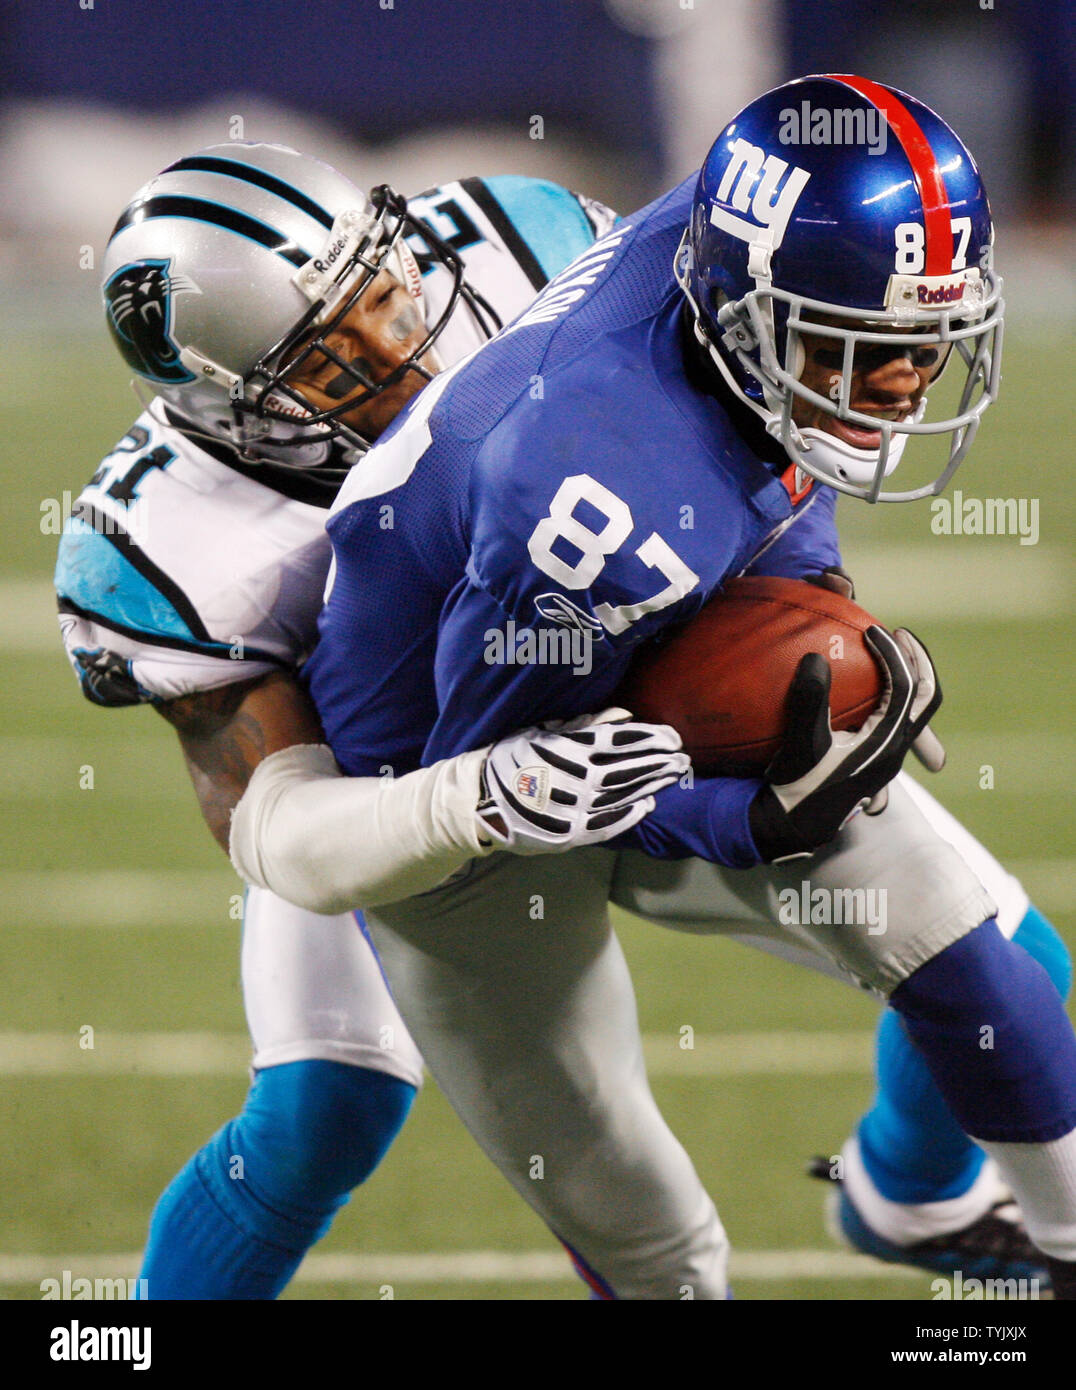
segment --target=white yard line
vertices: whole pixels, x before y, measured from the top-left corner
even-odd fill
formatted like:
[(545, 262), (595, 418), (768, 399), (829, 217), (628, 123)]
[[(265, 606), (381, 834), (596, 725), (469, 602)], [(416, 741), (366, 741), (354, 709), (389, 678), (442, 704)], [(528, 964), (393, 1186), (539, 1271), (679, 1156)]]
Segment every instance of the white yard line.
[[(875, 546), (863, 537), (842, 548), (845, 566), (856, 580), (860, 602), (888, 622), (907, 623), (924, 621), (981, 622), (1003, 619), (1040, 619), (1071, 615), (1076, 587), (1076, 570), (1068, 550), (1048, 543), (1022, 545), (1018, 536), (947, 536), (930, 534), (932, 512), (922, 509), (922, 542)], [(54, 590), (50, 578), (13, 576), (0, 579), (0, 648), (12, 654), (61, 654)], [(50, 544), (58, 544), (58, 537), (49, 537)], [(966, 497), (978, 495), (965, 488)]]
[(90, 927), (159, 928), (202, 927), (211, 922), (239, 928), (243, 883), (227, 871), (144, 869), (91, 872), (7, 872), (2, 875), (4, 891), (0, 898), (0, 925), (7, 927), (22, 925), (82, 928)]
[[(95, 1031), (91, 1036), (73, 1028), (70, 1032), (0, 1032), (0, 1076), (124, 1076), (161, 1077), (242, 1075), (250, 1060), (251, 1044), (244, 1034), (126, 1032)], [(788, 1032), (694, 1034), (692, 1048), (681, 1048), (679, 1034), (646, 1035), (643, 1040), (649, 1074), (653, 1077), (728, 1077), (766, 1075), (866, 1075), (872, 1067), (873, 1040), (870, 1032)]]
[(1076, 780), (1076, 735), (1066, 732), (1018, 730), (949, 733), (944, 727), (944, 714), (940, 714), (936, 725), (945, 745), (947, 760), (945, 770), (938, 777), (925, 772), (909, 758), (911, 774), (942, 803), (971, 798), (1068, 794)]
[[(127, 737), (118, 728), (101, 739), (60, 735), (0, 735), (0, 798), (54, 802), (65, 799), (65, 815), (75, 811), (79, 802), (97, 793), (124, 800), (193, 806), (190, 790), (172, 739), (160, 721)], [(1040, 793), (1067, 793), (1076, 779), (1076, 733), (1017, 729), (950, 733), (942, 728), (949, 762), (940, 779), (911, 770), (941, 800), (987, 795), (1028, 795)], [(980, 784), (984, 765), (989, 765), (994, 786), (985, 793)], [(93, 789), (85, 789), (87, 764), (93, 769)]]
[[(0, 896), (0, 927), (147, 928), (202, 927), (211, 922), (238, 927), (242, 882), (227, 871), (167, 869), (107, 870), (96, 872), (11, 871), (2, 873), (3, 892)], [(1076, 899), (1076, 858), (1006, 859), (1003, 865), (1023, 882), (1035, 904), (1046, 913), (1071, 911)]]
[[(295, 1277), (299, 1283), (340, 1284), (475, 1283), (498, 1282), (512, 1283), (576, 1281), (566, 1256), (556, 1251), (506, 1252), (481, 1250), (437, 1253), (410, 1253), (318, 1254), (307, 1256)], [(924, 1272), (883, 1264), (865, 1256), (834, 1250), (803, 1249), (742, 1251), (732, 1250), (730, 1273), (732, 1279), (768, 1281), (795, 1279), (890, 1279), (896, 1277), (926, 1278)], [(71, 1254), (0, 1254), (0, 1286), (37, 1284), (46, 1279), (60, 1279), (66, 1269), (76, 1278), (105, 1279), (134, 1278), (142, 1261), (138, 1253)]]
[(873, 1034), (869, 1032), (789, 1032), (748, 1032), (716, 1035), (695, 1033), (690, 1048), (682, 1047), (678, 1035), (645, 1035), (643, 1041), (648, 1074), (653, 1078), (700, 1077), (730, 1077), (764, 1075), (802, 1075), (867, 1074), (872, 1070), (874, 1053)]
[(1046, 544), (1023, 546), (1014, 536), (930, 536), (930, 512), (923, 515), (924, 542), (875, 547), (863, 539), (841, 548), (844, 567), (855, 579), (858, 601), (889, 626), (926, 622), (986, 622), (1000, 620), (1037, 620), (1073, 615), (1075, 566), (1066, 550)]
[[(26, 655), (55, 654), (63, 660), (63, 651), (58, 624), (55, 592), (51, 580), (42, 578), (5, 577), (0, 582), (0, 648), (11, 654)], [(59, 542), (59, 537), (49, 537), (47, 541), (55, 547)]]
[[(95, 795), (108, 797), (117, 804), (117, 817), (126, 812), (125, 802), (165, 804), (187, 810), (195, 805), (176, 742), (162, 719), (148, 723), (123, 720), (102, 731), (102, 736), (87, 734), (77, 737), (42, 734), (0, 735), (0, 797), (15, 801), (64, 802), (62, 814), (71, 818)], [(69, 694), (76, 703), (79, 698), (73, 677)]]
[(249, 1063), (252, 1050), (249, 1038), (242, 1034), (215, 1034), (203, 1032), (162, 1033), (152, 1032), (120, 1033), (95, 1030), (91, 1034), (75, 1029), (68, 1033), (0, 1033), (0, 1076), (140, 1076), (151, 1077), (208, 1076), (241, 1076)]

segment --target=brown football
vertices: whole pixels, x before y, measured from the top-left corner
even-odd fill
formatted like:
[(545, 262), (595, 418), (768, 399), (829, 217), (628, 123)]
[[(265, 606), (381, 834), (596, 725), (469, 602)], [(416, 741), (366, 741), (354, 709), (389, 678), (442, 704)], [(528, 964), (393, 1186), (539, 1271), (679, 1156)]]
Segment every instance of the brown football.
[(641, 650), (615, 700), (640, 720), (674, 726), (700, 775), (757, 775), (763, 771), (780, 746), (784, 730), (786, 694), (802, 655), (814, 651), (827, 658), (832, 672), (831, 720), (834, 730), (858, 729), (884, 693), (881, 668), (862, 638), (864, 631), (878, 620), (843, 596), (803, 581), (766, 577), (733, 578), (693, 619), (666, 641)]

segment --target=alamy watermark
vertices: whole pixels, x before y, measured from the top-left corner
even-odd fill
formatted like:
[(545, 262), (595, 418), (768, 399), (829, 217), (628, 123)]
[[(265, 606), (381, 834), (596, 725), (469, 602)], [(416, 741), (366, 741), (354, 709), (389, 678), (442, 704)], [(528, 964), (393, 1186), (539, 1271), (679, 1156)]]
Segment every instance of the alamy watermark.
[(67, 1325), (54, 1327), (51, 1331), (50, 1358), (54, 1361), (95, 1362), (106, 1361), (129, 1362), (134, 1371), (148, 1370), (152, 1365), (151, 1346), (152, 1329), (148, 1327), (115, 1327), (83, 1326), (75, 1319)]
[(780, 143), (787, 145), (853, 145), (866, 147), (870, 156), (884, 154), (887, 147), (888, 125), (881, 111), (876, 108), (843, 108), (813, 107), (808, 100), (803, 100), (798, 107), (783, 108), (779, 115), (780, 125), (778, 136)]
[(962, 1270), (956, 1269), (951, 1277), (941, 1277), (931, 1280), (932, 1300), (958, 1300), (969, 1301), (992, 1300), (1038, 1300), (1040, 1296), (1040, 1282), (1038, 1278), (990, 1278), (964, 1277)]
[(936, 535), (971, 536), (1018, 536), (1020, 545), (1036, 545), (1039, 538), (1039, 498), (991, 498), (965, 497), (961, 489), (955, 489), (951, 495), (936, 497), (930, 503), (932, 533)]
[(839, 888), (814, 887), (805, 878), (799, 886), (782, 889), (778, 894), (778, 919), (782, 925), (866, 926), (868, 935), (881, 935), (887, 931), (887, 890), (883, 888)]
[[(41, 1301), (58, 1300), (114, 1300), (129, 1301), (137, 1298), (145, 1301), (148, 1297), (148, 1281), (144, 1278), (105, 1278), (73, 1277), (72, 1271), (64, 1269), (59, 1278), (48, 1277), (40, 1281)], [(85, 1046), (84, 1040), (80, 1038), (80, 1046)], [(93, 1030), (87, 1026), (91, 1035)], [(94, 1046), (91, 1039), (89, 1046)]]
[(483, 659), (487, 665), (541, 665), (569, 667), (576, 676), (587, 676), (593, 668), (592, 650), (595, 637), (591, 631), (568, 626), (534, 629), (517, 626), (514, 620), (508, 619), (504, 629), (496, 628), (487, 629), (483, 635), (484, 642)]
[(113, 500), (110, 504), (113, 510), (95, 507), (92, 500), (84, 495), (77, 496), (65, 489), (59, 497), (44, 497), (39, 504), (39, 529), (42, 535), (59, 536), (72, 530), (72, 520), (81, 527), (106, 535), (127, 535), (136, 543), (144, 542), (150, 531), (150, 515), (147, 501), (136, 496), (130, 500)]

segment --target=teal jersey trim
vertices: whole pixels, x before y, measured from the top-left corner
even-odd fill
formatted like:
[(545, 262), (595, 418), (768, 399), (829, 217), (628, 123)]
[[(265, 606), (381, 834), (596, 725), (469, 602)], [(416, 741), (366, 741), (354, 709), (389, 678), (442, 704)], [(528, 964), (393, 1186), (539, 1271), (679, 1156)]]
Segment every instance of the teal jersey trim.
[(548, 280), (557, 274), (595, 241), (594, 232), (579, 202), (568, 190), (551, 182), (523, 176), (504, 175), (486, 178), (482, 180), (531, 250)]
[(55, 586), (58, 594), (108, 623), (131, 632), (145, 633), (148, 638), (159, 637), (176, 639), (207, 650), (227, 650), (227, 644), (206, 641), (204, 635), (195, 633), (173, 605), (120, 551), (108, 537), (77, 516), (72, 516), (66, 524), (60, 544), (55, 575)]

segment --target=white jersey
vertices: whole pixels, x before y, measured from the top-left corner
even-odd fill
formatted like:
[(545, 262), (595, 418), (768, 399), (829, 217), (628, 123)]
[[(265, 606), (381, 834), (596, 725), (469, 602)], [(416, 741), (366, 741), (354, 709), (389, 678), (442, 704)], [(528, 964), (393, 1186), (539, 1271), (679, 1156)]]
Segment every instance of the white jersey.
[[(338, 485), (317, 474), (279, 465), (243, 463), (229, 446), (185, 433), (160, 398), (152, 403), (102, 463), (76, 501), (61, 543), (56, 573), (61, 629), (68, 654), (88, 699), (105, 706), (164, 701), (301, 665), (312, 649), (332, 550), (323, 525)], [(616, 216), (604, 207), (543, 180), (508, 176), (451, 182), (409, 201), (409, 208), (462, 256), (467, 281), (503, 325), (517, 316), (547, 281), (608, 228)], [(437, 352), (446, 367), (481, 345), (488, 336), (462, 300), (437, 341)], [(410, 242), (422, 269), (428, 323), (435, 324), (448, 299), (453, 277), (414, 237)]]

